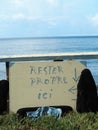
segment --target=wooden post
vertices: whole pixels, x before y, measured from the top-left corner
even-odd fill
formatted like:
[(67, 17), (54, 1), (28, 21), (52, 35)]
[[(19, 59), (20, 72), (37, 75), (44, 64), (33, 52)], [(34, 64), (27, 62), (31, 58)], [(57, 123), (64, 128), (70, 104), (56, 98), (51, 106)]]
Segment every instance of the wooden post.
[[(6, 77), (9, 82), (9, 62), (6, 62)], [(9, 92), (8, 92), (7, 105), (7, 112), (9, 112)]]
[(6, 75), (8, 82), (9, 80), (9, 62), (6, 62)]

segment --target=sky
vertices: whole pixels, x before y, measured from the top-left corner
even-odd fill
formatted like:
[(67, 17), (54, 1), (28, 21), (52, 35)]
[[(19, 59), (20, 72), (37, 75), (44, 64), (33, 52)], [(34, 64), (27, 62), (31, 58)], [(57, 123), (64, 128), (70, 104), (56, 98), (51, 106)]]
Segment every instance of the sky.
[(98, 0), (0, 0), (0, 38), (19, 38), (28, 37), (26, 38), (33, 37), (45, 37), (64, 36), (97, 36), (98, 34)]

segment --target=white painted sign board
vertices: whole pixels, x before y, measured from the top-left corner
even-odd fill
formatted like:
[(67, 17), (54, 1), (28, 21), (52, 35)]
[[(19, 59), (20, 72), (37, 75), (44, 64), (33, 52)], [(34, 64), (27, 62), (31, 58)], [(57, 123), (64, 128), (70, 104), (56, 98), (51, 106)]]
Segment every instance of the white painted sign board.
[(9, 71), (9, 75), (10, 93), (10, 111), (15, 112), (19, 109), (21, 108), (28, 107), (32, 107), (49, 106), (53, 106), (66, 105), (70, 106), (74, 109), (76, 109), (76, 101), (77, 89), (77, 85), (81, 71), (85, 68), (85, 64), (84, 66), (82, 63), (72, 60), (70, 60), (66, 62), (23, 62), (10, 63)]

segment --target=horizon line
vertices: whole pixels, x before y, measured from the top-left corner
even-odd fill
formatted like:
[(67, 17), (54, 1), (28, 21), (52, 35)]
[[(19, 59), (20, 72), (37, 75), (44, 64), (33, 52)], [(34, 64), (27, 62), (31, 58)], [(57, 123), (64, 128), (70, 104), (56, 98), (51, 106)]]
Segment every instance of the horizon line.
[(85, 37), (83, 38), (94, 37), (98, 37), (98, 35), (75, 35), (71, 36), (73, 35), (69, 35), (67, 36), (42, 36), (28, 37), (8, 37), (0, 38), (0, 40), (10, 39), (8, 40), (13, 39), (42, 39), (55, 38), (81, 38)]

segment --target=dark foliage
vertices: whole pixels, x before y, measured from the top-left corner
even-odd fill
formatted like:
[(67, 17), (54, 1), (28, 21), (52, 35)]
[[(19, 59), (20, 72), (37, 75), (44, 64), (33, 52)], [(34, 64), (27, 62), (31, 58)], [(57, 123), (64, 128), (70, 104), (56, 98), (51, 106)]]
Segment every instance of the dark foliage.
[(7, 101), (9, 89), (9, 82), (6, 80), (1, 80), (0, 83), (0, 114), (2, 114), (7, 111)]
[(78, 81), (77, 88), (77, 98), (76, 107), (77, 111), (81, 113), (86, 112), (96, 112), (98, 109), (98, 105), (97, 90), (96, 85), (93, 77), (89, 69), (84, 69), (81, 73), (79, 83)]

